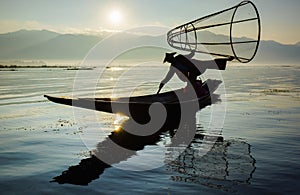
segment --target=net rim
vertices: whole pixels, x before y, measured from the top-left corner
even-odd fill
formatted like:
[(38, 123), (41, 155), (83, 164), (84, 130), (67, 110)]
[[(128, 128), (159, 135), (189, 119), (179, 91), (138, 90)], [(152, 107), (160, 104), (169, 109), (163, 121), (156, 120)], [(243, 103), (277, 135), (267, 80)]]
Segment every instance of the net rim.
[[(258, 10), (254, 3), (250, 1), (242, 1), (241, 3), (236, 6), (231, 19), (230, 28), (230, 45), (235, 58), (240, 62), (243, 63), (247, 63), (253, 60), (258, 50), (259, 45), (260, 41), (261, 27), (260, 18)], [(255, 11), (257, 17), (258, 31), (258, 36), (256, 41), (257, 43), (254, 51), (252, 57), (247, 60), (243, 61), (242, 59), (248, 59), (246, 58), (238, 57), (235, 51), (234, 46), (232, 38), (232, 31), (234, 22), (234, 18), (237, 11), (240, 6), (243, 6), (248, 4), (251, 4)]]

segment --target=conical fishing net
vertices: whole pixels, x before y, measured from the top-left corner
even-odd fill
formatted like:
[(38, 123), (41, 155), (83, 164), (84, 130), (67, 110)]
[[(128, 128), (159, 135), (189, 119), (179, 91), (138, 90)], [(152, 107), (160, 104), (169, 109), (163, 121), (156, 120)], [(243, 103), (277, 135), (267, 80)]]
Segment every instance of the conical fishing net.
[(233, 56), (240, 62), (247, 63), (253, 59), (257, 51), (260, 39), (260, 33), (261, 29), (260, 24), (260, 19), (258, 11), (254, 4), (250, 1), (242, 1), (241, 3), (235, 6), (198, 19), (179, 26), (169, 31), (167, 35), (167, 40), (170, 46), (179, 50), (190, 51), (224, 57)]

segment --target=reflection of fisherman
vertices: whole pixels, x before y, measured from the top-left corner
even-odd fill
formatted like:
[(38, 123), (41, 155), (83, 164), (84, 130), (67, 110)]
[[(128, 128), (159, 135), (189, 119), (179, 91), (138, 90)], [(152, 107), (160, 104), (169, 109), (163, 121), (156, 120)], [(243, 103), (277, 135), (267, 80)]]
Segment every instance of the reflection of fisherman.
[(188, 83), (186, 88), (184, 88), (188, 91), (191, 90), (191, 87), (195, 90), (198, 96), (205, 94), (205, 89), (202, 88), (202, 84), (201, 80), (197, 80), (197, 77), (201, 75), (207, 69), (216, 69), (225, 70), (226, 64), (227, 61), (231, 61), (235, 58), (231, 57), (223, 59), (217, 59), (209, 61), (201, 61), (193, 59), (191, 58), (194, 56), (194, 52), (191, 53), (185, 56), (180, 54), (174, 57), (174, 55), (177, 53), (175, 52), (171, 53), (166, 53), (163, 63), (167, 62), (171, 63), (170, 69), (165, 77), (161, 82), (159, 86), (159, 89), (157, 93), (159, 93), (163, 86), (172, 78), (175, 73), (179, 78), (181, 80)]

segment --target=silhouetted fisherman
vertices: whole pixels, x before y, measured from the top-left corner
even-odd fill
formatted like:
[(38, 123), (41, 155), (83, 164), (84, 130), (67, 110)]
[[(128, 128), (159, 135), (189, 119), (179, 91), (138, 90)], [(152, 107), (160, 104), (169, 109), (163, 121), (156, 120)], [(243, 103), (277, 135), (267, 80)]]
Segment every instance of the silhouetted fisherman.
[(202, 86), (202, 81), (197, 79), (197, 77), (204, 73), (206, 69), (210, 69), (225, 70), (227, 61), (231, 61), (235, 58), (231, 56), (227, 58), (222, 59), (218, 59), (207, 61), (203, 61), (192, 59), (194, 55), (194, 51), (187, 55), (183, 55), (179, 54), (180, 55), (174, 56), (176, 52), (166, 53), (164, 58), (163, 63), (168, 62), (171, 64), (170, 68), (167, 74), (160, 84), (157, 94), (158, 94), (166, 83), (173, 77), (175, 73), (183, 82), (187, 82), (187, 86), (185, 87), (184, 92), (188, 92), (194, 89), (198, 97), (205, 95), (206, 91)]

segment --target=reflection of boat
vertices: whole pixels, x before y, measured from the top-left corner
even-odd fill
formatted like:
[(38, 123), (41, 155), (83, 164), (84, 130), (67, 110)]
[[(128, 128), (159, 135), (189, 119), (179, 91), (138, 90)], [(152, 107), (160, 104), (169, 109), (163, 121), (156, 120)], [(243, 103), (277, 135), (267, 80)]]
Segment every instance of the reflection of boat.
[[(176, 148), (171, 145), (166, 146), (165, 155), (161, 157), (164, 158), (164, 162), (172, 180), (175, 181), (195, 183), (209, 187), (221, 189), (228, 191), (232, 184), (249, 183), (255, 168), (255, 160), (251, 154), (251, 148), (249, 144), (243, 141), (237, 140), (224, 140), (223, 136), (205, 134), (204, 130), (197, 129), (195, 134), (189, 146), (177, 157)], [(161, 141), (174, 138), (175, 129), (178, 128), (174, 123), (169, 123), (156, 132), (150, 135), (144, 136), (136, 135), (126, 132), (132, 128), (136, 128), (131, 124), (129, 119), (123, 123), (121, 128), (112, 132), (104, 141), (98, 143), (94, 152), (89, 158), (84, 159), (77, 165), (71, 166), (60, 175), (53, 178), (52, 182), (56, 182), (60, 184), (68, 183), (78, 185), (87, 185), (94, 180), (99, 178), (102, 173), (108, 168), (115, 164), (126, 161), (132, 157), (137, 155), (137, 151), (142, 151), (148, 145), (155, 145)], [(212, 148), (204, 155), (199, 155), (198, 150), (207, 147), (207, 145), (212, 144)], [(186, 125), (189, 125), (191, 129), (196, 127), (196, 123), (189, 124), (190, 120)], [(210, 143), (206, 143), (210, 140), (215, 140)], [(176, 159), (171, 155), (176, 155)]]
[[(216, 80), (209, 80), (203, 83), (203, 85), (210, 93), (197, 98), (197, 97), (188, 99), (181, 88), (177, 90), (159, 94), (142, 96), (131, 97), (117, 98), (76, 98), (78, 99), (54, 97), (46, 95), (44, 96), (51, 101), (56, 103), (78, 107), (111, 113), (118, 113), (130, 116), (139, 122), (147, 122), (150, 120), (149, 109), (152, 104), (156, 102), (160, 103), (164, 105), (167, 111), (167, 116), (176, 114), (180, 116), (182, 106), (193, 106), (198, 105), (198, 108), (192, 108), (198, 110), (206, 106), (211, 104), (212, 98), (211, 94), (216, 90), (221, 82)], [(179, 98), (180, 96), (184, 97), (183, 99)]]
[[(70, 166), (67, 170), (62, 172), (62, 174), (53, 178), (52, 182), (56, 182), (60, 184), (68, 183), (78, 185), (87, 185), (94, 180), (99, 178), (102, 173), (108, 168), (112, 165), (125, 161), (134, 156), (135, 156), (137, 151), (141, 151), (148, 145), (154, 145), (163, 139), (167, 137), (173, 137), (175, 129), (178, 129), (177, 123), (167, 123), (158, 131), (150, 135), (142, 136), (133, 134), (128, 132), (133, 128), (137, 128), (131, 122), (132, 118), (122, 123), (121, 128), (112, 132), (104, 141), (98, 143), (92, 155), (88, 158), (82, 160), (79, 164), (74, 166)], [(200, 133), (196, 135), (194, 139), (200, 140), (204, 139), (206, 135)], [(218, 135), (215, 139), (218, 141), (222, 141), (224, 139)], [(195, 122), (192, 124), (186, 124), (191, 126), (191, 128), (196, 128)], [(179, 119), (175, 118), (171, 120), (174, 122)]]

